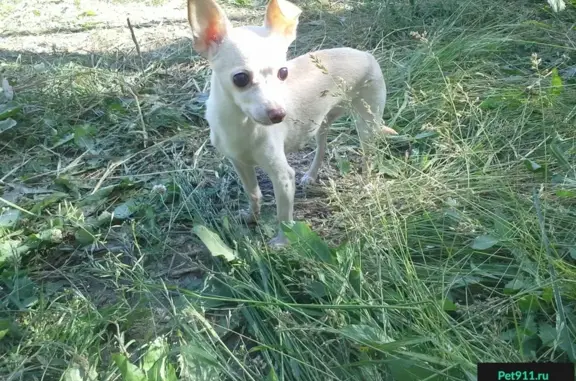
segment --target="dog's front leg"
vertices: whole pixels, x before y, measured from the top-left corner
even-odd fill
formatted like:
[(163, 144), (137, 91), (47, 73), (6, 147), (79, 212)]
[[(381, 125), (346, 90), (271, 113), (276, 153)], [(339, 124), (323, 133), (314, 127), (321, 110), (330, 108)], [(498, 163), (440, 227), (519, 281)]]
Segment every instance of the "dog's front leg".
[[(284, 222), (288, 223), (293, 221), (294, 198), (295, 192), (295, 171), (288, 163), (284, 154), (280, 156), (272, 158), (268, 158), (268, 161), (263, 162), (262, 167), (270, 178), (273, 184), (274, 193), (277, 206), (277, 217), (279, 225)], [(277, 234), (273, 239), (269, 241), (269, 245), (275, 248), (280, 248), (285, 246), (289, 243), (280, 226), (279, 226)]]
[(240, 179), (244, 190), (249, 198), (249, 210), (240, 210), (240, 218), (247, 223), (255, 223), (260, 214), (260, 203), (262, 196), (260, 188), (258, 184), (254, 166), (248, 165), (236, 160), (231, 160), (232, 163)]

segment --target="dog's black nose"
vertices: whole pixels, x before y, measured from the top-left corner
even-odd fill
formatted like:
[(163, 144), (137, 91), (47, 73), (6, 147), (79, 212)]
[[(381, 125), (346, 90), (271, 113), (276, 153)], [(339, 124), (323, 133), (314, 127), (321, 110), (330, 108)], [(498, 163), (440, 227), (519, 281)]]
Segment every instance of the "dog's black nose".
[(286, 115), (286, 111), (284, 109), (280, 108), (278, 109), (272, 109), (268, 111), (268, 116), (271, 122), (275, 124), (282, 122)]

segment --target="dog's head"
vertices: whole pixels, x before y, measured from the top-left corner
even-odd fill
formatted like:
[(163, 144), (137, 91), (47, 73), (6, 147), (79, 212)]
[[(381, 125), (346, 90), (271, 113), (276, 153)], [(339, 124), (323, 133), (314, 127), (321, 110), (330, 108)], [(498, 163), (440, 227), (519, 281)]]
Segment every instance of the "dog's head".
[(209, 60), (212, 69), (221, 87), (244, 113), (248, 117), (260, 124), (269, 125), (281, 122), (286, 117), (285, 100), (285, 82), (290, 74), (287, 66), (286, 55), (288, 48), (295, 38), (298, 21), (301, 9), (286, 0), (270, 0), (267, 7), (264, 25), (233, 28), (227, 17), (219, 5), (212, 0), (188, 0), (188, 18), (193, 34), (194, 50)]

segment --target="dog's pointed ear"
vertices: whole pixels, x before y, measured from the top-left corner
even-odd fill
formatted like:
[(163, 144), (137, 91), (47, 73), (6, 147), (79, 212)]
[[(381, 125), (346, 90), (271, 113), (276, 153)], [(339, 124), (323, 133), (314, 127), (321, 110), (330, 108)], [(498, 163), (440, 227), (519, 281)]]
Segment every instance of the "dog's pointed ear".
[(292, 43), (296, 37), (296, 33), (299, 17), (302, 11), (298, 6), (286, 0), (270, 0), (270, 1), (267, 7), (264, 26), (269, 29), (272, 33), (280, 36), (287, 40), (288, 44)]
[(193, 38), (193, 46), (195, 51), (207, 58), (214, 53), (214, 51), (226, 36), (227, 32), (231, 27), (231, 25), (223, 10), (217, 3), (212, 0), (188, 0), (188, 19), (192, 30)]

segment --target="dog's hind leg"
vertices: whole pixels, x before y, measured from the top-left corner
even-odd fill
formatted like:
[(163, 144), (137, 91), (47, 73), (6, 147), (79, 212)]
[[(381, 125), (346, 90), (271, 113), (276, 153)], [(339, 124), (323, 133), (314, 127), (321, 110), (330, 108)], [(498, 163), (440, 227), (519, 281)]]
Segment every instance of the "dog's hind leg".
[[(377, 79), (364, 83), (358, 91), (356, 96), (352, 101), (352, 105), (355, 112), (355, 120), (361, 146), (364, 156), (374, 151), (373, 140), (382, 133), (389, 134), (397, 134), (393, 129), (384, 126), (382, 119), (386, 100), (386, 89), (384, 81), (379, 75)], [(363, 159), (364, 171), (369, 171), (370, 167), (365, 156)]]
[(355, 115), (356, 126), (362, 148), (366, 150), (369, 139), (375, 135), (382, 124), (382, 119), (386, 98), (386, 91), (383, 81), (372, 81), (362, 85), (358, 91), (356, 96), (352, 101), (353, 108), (357, 115)]
[(330, 126), (336, 120), (342, 116), (344, 110), (341, 106), (337, 106), (328, 113), (316, 134), (316, 140), (317, 146), (314, 158), (308, 171), (305, 173), (300, 182), (300, 186), (306, 187), (307, 185), (315, 183), (320, 168), (325, 155), (327, 143), (327, 137)]

